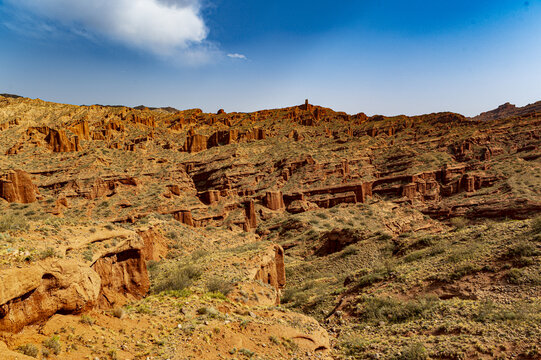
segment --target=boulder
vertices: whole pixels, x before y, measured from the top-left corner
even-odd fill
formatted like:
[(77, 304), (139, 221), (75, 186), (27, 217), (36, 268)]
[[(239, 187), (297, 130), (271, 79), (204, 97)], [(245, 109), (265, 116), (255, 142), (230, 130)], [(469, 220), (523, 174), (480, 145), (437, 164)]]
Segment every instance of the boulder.
[(92, 307), (98, 298), (101, 282), (99, 275), (87, 266), (74, 260), (62, 260), (56, 259), (25, 269), (21, 269), (4, 271), (0, 276), (2, 278), (1, 287), (2, 300), (0, 300), (0, 331), (18, 332), (26, 325), (47, 319), (56, 313), (79, 313)]

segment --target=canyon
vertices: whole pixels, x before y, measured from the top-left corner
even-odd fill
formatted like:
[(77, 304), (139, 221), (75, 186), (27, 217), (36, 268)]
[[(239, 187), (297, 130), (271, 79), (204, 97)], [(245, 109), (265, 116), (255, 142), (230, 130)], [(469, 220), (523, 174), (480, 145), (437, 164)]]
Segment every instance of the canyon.
[[(538, 103), (519, 108), (508, 104), (473, 118), (449, 112), (413, 116), (353, 115), (310, 104), (246, 113), (205, 113), (199, 109), (67, 105), (3, 94), (0, 98), (0, 256), (0, 354), (11, 360), (47, 356), (54, 359), (187, 359), (247, 358), (290, 359), (403, 358), (419, 344), (431, 358), (541, 358), (539, 309), (541, 296), (541, 108)], [(49, 345), (52, 338), (60, 344), (58, 353)], [(511, 307), (520, 303), (525, 307), (519, 311)], [(31, 345), (40, 349), (34, 357)], [(517, 313), (532, 314), (527, 320)]]

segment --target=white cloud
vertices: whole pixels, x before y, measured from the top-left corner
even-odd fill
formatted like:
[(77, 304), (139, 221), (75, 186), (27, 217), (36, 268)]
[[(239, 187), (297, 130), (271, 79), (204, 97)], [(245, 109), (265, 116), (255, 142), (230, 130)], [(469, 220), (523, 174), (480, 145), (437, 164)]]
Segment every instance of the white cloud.
[(247, 60), (247, 57), (245, 55), (236, 53), (231, 53), (226, 55), (230, 58), (237, 59)]
[(200, 0), (4, 0), (15, 8), (29, 12), (40, 18), (69, 29), (74, 34), (92, 34), (105, 37), (132, 47), (142, 49), (159, 55), (174, 56), (180, 55), (198, 62), (208, 53), (215, 52), (215, 48), (205, 41), (208, 31), (200, 12)]

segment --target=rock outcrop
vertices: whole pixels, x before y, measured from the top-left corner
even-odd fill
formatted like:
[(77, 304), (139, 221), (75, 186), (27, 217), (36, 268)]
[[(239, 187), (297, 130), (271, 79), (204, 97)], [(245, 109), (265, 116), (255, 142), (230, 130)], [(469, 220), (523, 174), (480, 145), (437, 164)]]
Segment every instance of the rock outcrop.
[(185, 143), (183, 147), (183, 151), (191, 153), (195, 153), (200, 152), (207, 149), (207, 143), (208, 139), (207, 136), (197, 134), (192, 129), (188, 134)]
[(255, 210), (255, 203), (253, 199), (251, 199), (245, 203), (245, 231), (251, 231), (257, 227), (257, 218)]
[(147, 293), (150, 287), (144, 252), (144, 243), (139, 237), (134, 239), (128, 239), (117, 247), (106, 251), (93, 263), (91, 267), (99, 276), (102, 280), (98, 301), (98, 305), (103, 308), (108, 308), (124, 305), (128, 300), (139, 299)]
[(283, 199), (282, 192), (280, 191), (268, 191), (265, 196), (265, 206), (272, 210), (281, 210), (285, 208), (284, 200)]
[(80, 151), (81, 148), (78, 136), (74, 136), (72, 140), (68, 138), (65, 131), (61, 130), (49, 129), (45, 140), (53, 152), (69, 152)]
[(263, 256), (260, 262), (259, 269), (257, 269), (254, 279), (262, 281), (262, 282), (270, 285), (277, 289), (281, 289), (285, 287), (286, 283), (284, 260), (284, 251), (282, 247), (276, 244), (273, 249)]
[(68, 313), (79, 313), (90, 308), (96, 303), (100, 290), (101, 280), (98, 274), (86, 266), (73, 260), (55, 260), (29, 268), (9, 270), (0, 273), (1, 280), (0, 285), (0, 331), (18, 332), (26, 325), (45, 320), (57, 312)]
[(11, 203), (11, 202), (20, 203), (32, 203), (36, 201), (36, 196), (38, 193), (38, 188), (33, 184), (29, 174), (21, 170), (15, 170), (13, 171), (9, 171), (0, 177), (0, 197)]

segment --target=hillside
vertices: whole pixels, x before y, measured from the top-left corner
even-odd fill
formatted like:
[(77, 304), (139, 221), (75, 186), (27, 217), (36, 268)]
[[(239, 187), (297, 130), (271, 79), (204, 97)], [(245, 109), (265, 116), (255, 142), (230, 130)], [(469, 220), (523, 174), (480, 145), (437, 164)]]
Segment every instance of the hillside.
[(515, 105), (508, 103), (503, 104), (496, 109), (490, 111), (484, 112), (473, 118), (473, 120), (482, 121), (487, 121), (505, 119), (513, 117), (528, 117), (535, 116), (541, 112), (541, 102), (535, 102), (537, 103), (530, 104), (523, 107), (516, 107)]
[(541, 358), (541, 113), (501, 109), (472, 119), (451, 112), (408, 117), (352, 115), (309, 104), (251, 113), (207, 113), (194, 109), (67, 105), (11, 96), (0, 96), (0, 209), (0, 350), (9, 359), (43, 358), (56, 359), (367, 359), (436, 359)]

